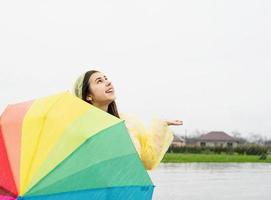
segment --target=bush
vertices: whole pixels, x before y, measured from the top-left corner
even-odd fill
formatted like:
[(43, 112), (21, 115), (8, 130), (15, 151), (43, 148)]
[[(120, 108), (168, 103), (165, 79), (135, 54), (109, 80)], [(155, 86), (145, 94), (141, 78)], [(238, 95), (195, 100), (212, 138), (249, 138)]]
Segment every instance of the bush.
[(174, 146), (170, 146), (167, 152), (170, 153), (204, 153), (209, 154), (213, 153), (218, 154), (224, 153), (228, 154), (232, 154), (236, 153), (242, 155), (260, 155), (267, 154), (269, 148), (265, 146), (255, 145), (241, 145), (234, 148), (230, 147), (222, 147), (218, 146), (216, 147), (212, 147), (188, 146), (178, 147)]
[(268, 152), (268, 148), (266, 146), (254, 145), (244, 145), (236, 147), (235, 151), (240, 154), (253, 155), (260, 155), (264, 154)]
[(262, 160), (266, 160), (268, 156), (267, 153), (264, 153), (260, 155), (259, 159)]

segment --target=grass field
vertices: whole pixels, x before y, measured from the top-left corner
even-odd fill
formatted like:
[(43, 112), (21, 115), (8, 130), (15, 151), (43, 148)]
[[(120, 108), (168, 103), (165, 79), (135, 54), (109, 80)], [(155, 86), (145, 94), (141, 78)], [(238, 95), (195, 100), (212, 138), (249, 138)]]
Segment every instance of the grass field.
[(266, 160), (260, 160), (260, 156), (250, 155), (239, 155), (219, 154), (200, 154), (172, 153), (166, 153), (162, 161), (164, 163), (179, 163), (198, 162), (241, 162), (256, 162), (267, 163), (271, 163), (271, 156), (269, 155)]

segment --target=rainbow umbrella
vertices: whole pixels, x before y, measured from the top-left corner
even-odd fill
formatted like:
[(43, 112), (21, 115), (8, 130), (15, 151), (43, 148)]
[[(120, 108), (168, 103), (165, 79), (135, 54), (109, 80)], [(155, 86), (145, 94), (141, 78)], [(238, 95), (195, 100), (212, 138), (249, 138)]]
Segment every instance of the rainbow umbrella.
[(152, 198), (154, 186), (138, 155), (127, 130), (124, 121), (109, 114), (85, 102), (68, 92), (64, 92), (59, 94), (8, 106), (1, 115), (0, 124), (0, 200), (12, 200), (16, 199), (35, 200), (59, 200), (63, 199), (76, 200), (82, 199), (101, 200), (121, 200), (136, 199), (143, 200)]

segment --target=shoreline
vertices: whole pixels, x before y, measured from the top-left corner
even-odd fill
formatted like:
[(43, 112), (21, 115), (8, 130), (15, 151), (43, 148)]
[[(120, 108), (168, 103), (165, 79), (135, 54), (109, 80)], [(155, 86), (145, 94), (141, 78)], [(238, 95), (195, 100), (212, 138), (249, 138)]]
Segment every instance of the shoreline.
[(226, 163), (230, 162), (239, 163), (271, 163), (271, 157), (269, 154), (265, 160), (261, 160), (259, 155), (240, 155), (232, 154), (234, 155), (226, 154), (202, 154), (182, 153), (166, 153), (164, 157), (161, 162), (164, 163), (184, 163), (205, 162), (209, 162)]

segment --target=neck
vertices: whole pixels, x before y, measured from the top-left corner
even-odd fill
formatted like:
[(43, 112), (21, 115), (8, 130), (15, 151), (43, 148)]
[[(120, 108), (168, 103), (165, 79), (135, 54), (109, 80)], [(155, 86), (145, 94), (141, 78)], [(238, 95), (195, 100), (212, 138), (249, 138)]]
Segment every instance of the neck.
[(110, 105), (106, 104), (101, 104), (93, 103), (94, 106), (106, 112), (108, 111), (108, 106)]

